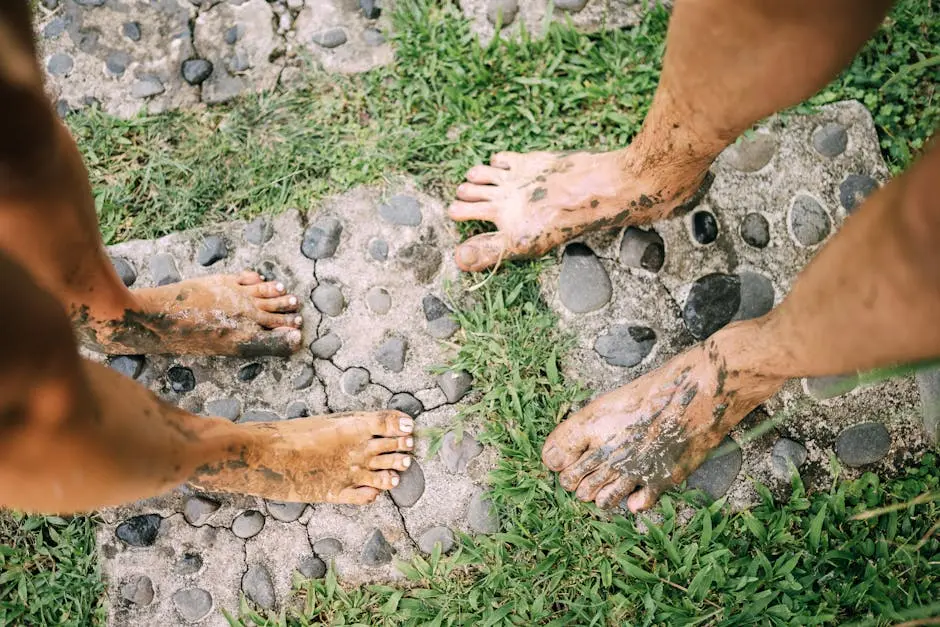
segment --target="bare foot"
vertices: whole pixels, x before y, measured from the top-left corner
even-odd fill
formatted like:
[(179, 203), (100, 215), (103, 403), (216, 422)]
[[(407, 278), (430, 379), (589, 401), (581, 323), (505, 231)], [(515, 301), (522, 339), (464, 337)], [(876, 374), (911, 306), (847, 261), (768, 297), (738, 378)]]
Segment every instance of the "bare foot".
[(370, 413), (350, 413), (277, 422), (244, 425), (244, 429), (255, 432), (258, 441), (240, 447), (229, 460), (200, 467), (190, 482), (197, 487), (212, 491), (235, 492), (290, 502), (364, 504), (372, 502), (380, 492), (398, 486), (398, 471), (405, 471), (413, 462), (407, 453), (413, 450), (414, 419), (396, 410)]
[(449, 216), (456, 221), (481, 220), (495, 223), (499, 231), (475, 236), (459, 246), (456, 252), (457, 266), (466, 271), (478, 271), (494, 265), (501, 260), (537, 257), (587, 231), (651, 222), (668, 216), (698, 191), (707, 172), (709, 162), (676, 164), (644, 162), (639, 168), (628, 150), (596, 154), (584, 152), (569, 154), (542, 152), (525, 154), (502, 152), (492, 157), (490, 166), (478, 165), (467, 171), (467, 182), (458, 186), (456, 199), (449, 208)]
[(543, 448), (542, 459), (549, 468), (560, 473), (560, 483), (583, 501), (595, 501), (600, 508), (613, 508), (627, 498), (626, 506), (634, 512), (651, 507), (665, 490), (681, 482), (694, 471), (734, 425), (782, 386), (783, 380), (762, 378), (753, 374), (730, 370), (714, 336), (705, 342), (676, 357), (660, 368), (614, 391), (600, 397), (559, 425), (548, 438)]
[(112, 354), (159, 354), (226, 355), (248, 357), (267, 355), (288, 356), (300, 347), (302, 318), (298, 313), (300, 299), (287, 293), (284, 284), (277, 282), (267, 282), (256, 272), (247, 271), (237, 275), (217, 275), (180, 282), (160, 287), (135, 290), (130, 292), (137, 305), (101, 315), (84, 308), (72, 314), (82, 336), (97, 348)]

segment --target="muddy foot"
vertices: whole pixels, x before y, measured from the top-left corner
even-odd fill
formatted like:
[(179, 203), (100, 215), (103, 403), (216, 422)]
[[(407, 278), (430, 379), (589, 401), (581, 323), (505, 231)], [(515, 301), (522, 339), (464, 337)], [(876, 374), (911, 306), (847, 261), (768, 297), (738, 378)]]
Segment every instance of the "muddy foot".
[(467, 182), (457, 187), (457, 198), (449, 208), (449, 216), (456, 221), (481, 220), (495, 223), (499, 231), (475, 236), (459, 246), (456, 252), (457, 266), (466, 271), (478, 271), (494, 265), (501, 260), (538, 257), (587, 231), (646, 223), (666, 217), (698, 190), (707, 171), (707, 163), (674, 167), (658, 163), (636, 168), (628, 150), (596, 154), (583, 152), (571, 154), (541, 152), (525, 154), (506, 152), (493, 155), (490, 166), (478, 165), (468, 171)]
[(257, 444), (242, 446), (233, 459), (199, 468), (191, 482), (198, 488), (213, 491), (241, 493), (289, 502), (363, 504), (371, 503), (380, 492), (398, 486), (398, 472), (408, 468), (412, 461), (408, 454), (414, 447), (413, 435), (414, 421), (405, 414), (393, 410), (369, 413), (348, 413), (271, 423), (256, 423), (243, 427), (257, 434)]

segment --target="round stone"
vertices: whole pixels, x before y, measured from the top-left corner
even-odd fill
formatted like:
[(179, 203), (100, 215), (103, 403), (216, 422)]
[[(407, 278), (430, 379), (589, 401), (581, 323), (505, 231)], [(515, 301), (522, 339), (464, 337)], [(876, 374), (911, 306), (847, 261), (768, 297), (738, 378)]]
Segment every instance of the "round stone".
[(131, 264), (125, 259), (121, 257), (112, 257), (111, 260), (113, 267), (125, 286), (130, 287), (135, 283), (137, 276), (136, 272)]
[(819, 244), (827, 237), (831, 229), (831, 221), (829, 216), (820, 204), (813, 198), (804, 194), (799, 194), (794, 199), (789, 212), (789, 221), (790, 229), (796, 242), (802, 246), (809, 247)]
[(335, 217), (323, 217), (307, 227), (304, 232), (301, 248), (302, 253), (307, 257), (314, 260), (328, 258), (333, 256), (339, 244), (342, 231), (342, 224)]
[(228, 28), (223, 35), (223, 39), (227, 45), (234, 45), (238, 40), (241, 34), (239, 25), (235, 25)]
[(587, 4), (588, 0), (555, 0), (554, 4), (555, 8), (572, 13), (580, 12)]
[(422, 307), (426, 320), (430, 322), (452, 314), (451, 309), (441, 300), (437, 297), (431, 294), (426, 294), (422, 300)]
[(711, 212), (702, 210), (703, 211), (696, 211), (692, 216), (692, 230), (693, 236), (696, 242), (702, 245), (706, 245), (714, 242), (717, 238), (719, 229), (718, 228), (717, 220)]
[(274, 587), (270, 575), (265, 567), (259, 564), (254, 564), (248, 568), (242, 579), (242, 589), (248, 598), (260, 607), (267, 610), (274, 609), (276, 602)]
[(341, 28), (334, 28), (322, 31), (312, 35), (311, 40), (316, 44), (324, 48), (332, 49), (344, 44), (347, 42), (347, 36), (345, 30)]
[(384, 261), (388, 258), (389, 248), (388, 244), (385, 240), (376, 238), (369, 242), (368, 249), (370, 256), (377, 261)]
[(411, 507), (420, 499), (424, 492), (425, 488), (425, 479), (423, 471), (417, 461), (413, 459), (411, 465), (404, 471), (399, 473), (400, 483), (389, 491), (391, 497), (398, 507)]
[(725, 153), (727, 161), (733, 168), (743, 172), (755, 172), (766, 166), (772, 158), (776, 150), (777, 144), (776, 137), (769, 133), (759, 132), (747, 137), (742, 137), (738, 142), (727, 149)]
[(496, 533), (499, 529), (499, 521), (494, 507), (489, 499), (485, 498), (484, 493), (479, 492), (472, 498), (468, 507), (467, 516), (467, 521), (471, 529), (479, 533), (487, 534)]
[(390, 310), (392, 302), (389, 292), (385, 289), (380, 287), (373, 287), (366, 293), (366, 302), (370, 310), (377, 314), (384, 315)]
[(847, 212), (851, 213), (860, 206), (869, 195), (878, 189), (878, 183), (868, 175), (850, 174), (840, 185), (840, 202)]
[(233, 421), (238, 417), (241, 412), (241, 402), (235, 398), (225, 398), (208, 401), (205, 405), (205, 412), (207, 415), (221, 417)]
[(53, 39), (65, 32), (67, 25), (67, 21), (62, 17), (55, 17), (43, 28), (43, 37), (47, 39)]
[(719, 446), (719, 449), (730, 449), (719, 456), (709, 458), (696, 469), (687, 479), (687, 486), (691, 489), (702, 490), (708, 494), (714, 499), (720, 498), (727, 493), (741, 469), (743, 457), (740, 448), (730, 437), (726, 437)]
[(373, 47), (377, 47), (382, 45), (387, 41), (383, 33), (377, 29), (373, 28), (366, 28), (363, 32), (363, 39), (368, 46)]
[(769, 224), (766, 218), (759, 213), (753, 212), (746, 215), (741, 224), (740, 231), (741, 238), (750, 246), (760, 249), (764, 248), (769, 244), (770, 238), (770, 233)]
[(142, 99), (159, 95), (165, 92), (165, 87), (162, 81), (159, 77), (152, 75), (148, 75), (142, 77), (131, 86), (131, 95), (136, 98)]
[(837, 438), (835, 444), (835, 452), (840, 461), (848, 467), (858, 467), (874, 463), (882, 459), (888, 454), (891, 444), (891, 437), (883, 423), (869, 422), (856, 425), (843, 430)]
[(183, 513), (184, 517), (189, 524), (199, 527), (205, 525), (211, 517), (220, 507), (220, 503), (212, 499), (201, 496), (191, 496), (184, 501)]
[(146, 361), (145, 357), (141, 355), (127, 355), (125, 356), (114, 356), (109, 359), (108, 364), (111, 368), (125, 376), (133, 379), (137, 379), (141, 373), (145, 365)]
[(634, 227), (628, 227), (624, 232), (620, 249), (620, 260), (622, 264), (629, 267), (640, 268), (652, 272), (658, 272), (663, 266), (665, 257), (664, 242), (657, 232), (651, 229), (645, 230)]
[(300, 518), (306, 507), (305, 503), (273, 501), (267, 501), (266, 503), (268, 514), (277, 520), (286, 523), (293, 522)]
[(309, 409), (306, 403), (302, 401), (296, 401), (288, 405), (285, 411), (285, 417), (288, 419), (300, 418), (309, 416)]
[(64, 77), (69, 75), (73, 69), (74, 65), (72, 57), (64, 53), (55, 53), (50, 58), (47, 64), (47, 70), (52, 76)]
[(274, 231), (273, 227), (267, 219), (260, 217), (245, 225), (244, 236), (249, 243), (259, 246), (269, 241), (273, 236)]
[(154, 593), (152, 582), (149, 577), (141, 575), (132, 577), (121, 586), (120, 591), (121, 597), (132, 604), (140, 606), (147, 606), (153, 601)]
[(326, 335), (317, 339), (310, 344), (310, 350), (315, 358), (324, 359), (329, 359), (342, 347), (342, 342), (337, 334), (331, 332)]
[(518, 0), (489, 0), (486, 12), (488, 21), (495, 26), (497, 23), (504, 27), (510, 25), (514, 20), (518, 11)]
[(172, 596), (172, 600), (178, 612), (185, 621), (192, 623), (199, 621), (209, 614), (212, 608), (213, 602), (211, 594), (207, 591), (200, 588), (190, 588), (177, 591)]
[(227, 244), (225, 239), (222, 236), (213, 234), (208, 236), (203, 240), (197, 255), (197, 262), (201, 265), (207, 267), (225, 258), (228, 254)]
[(469, 462), (483, 452), (483, 446), (465, 431), (458, 437), (454, 431), (450, 431), (444, 435), (439, 454), (444, 465), (451, 473), (466, 473)]
[(313, 367), (306, 363), (298, 374), (293, 380), (291, 384), (294, 390), (300, 390), (309, 388), (312, 384), (315, 378), (315, 372)]
[(355, 396), (361, 393), (368, 385), (370, 381), (370, 373), (363, 368), (353, 367), (345, 371), (340, 379), (340, 386), (343, 392), (350, 396)]
[(420, 400), (408, 393), (397, 393), (391, 397), (387, 404), (387, 408), (405, 413), (413, 418), (417, 418), (424, 410), (424, 407)]
[(597, 337), (594, 347), (595, 351), (610, 365), (620, 367), (632, 367), (638, 365), (650, 353), (656, 342), (656, 332), (646, 326), (622, 325), (613, 325), (606, 333)]
[(181, 575), (188, 576), (196, 573), (203, 567), (203, 560), (199, 554), (186, 552), (180, 559), (174, 567), (175, 572)]
[(380, 530), (374, 529), (364, 545), (361, 556), (361, 562), (367, 566), (375, 567), (390, 563), (395, 553), (395, 549), (389, 544)]
[(185, 81), (191, 85), (199, 85), (209, 78), (213, 70), (213, 65), (210, 61), (203, 59), (189, 59), (184, 61), (181, 67), (181, 72)]
[(172, 391), (178, 393), (190, 392), (194, 389), (196, 384), (195, 377), (191, 369), (181, 366), (173, 366), (168, 371), (166, 377)]
[(455, 403), (462, 399), (469, 391), (472, 385), (472, 376), (464, 370), (450, 371), (443, 373), (437, 377), (437, 381), (438, 385), (443, 392), (448, 403)]
[(417, 199), (411, 196), (405, 195), (394, 195), (386, 203), (382, 203), (379, 208), (379, 213), (381, 217), (391, 224), (414, 227), (420, 225), (423, 216)]
[(447, 339), (453, 336), (459, 330), (460, 326), (456, 321), (448, 317), (444, 318), (439, 318), (427, 323), (427, 330), (429, 335), (437, 339)]
[(115, 533), (116, 537), (128, 545), (138, 547), (144, 547), (151, 546), (155, 541), (163, 519), (158, 515), (152, 514), (133, 516), (120, 524), (116, 529)]
[(130, 57), (127, 53), (120, 51), (116, 51), (108, 54), (105, 60), (106, 67), (109, 72), (114, 75), (117, 76), (123, 75), (126, 70), (127, 66), (131, 61)]
[(404, 338), (398, 337), (390, 337), (381, 344), (376, 350), (374, 356), (376, 363), (377, 363), (391, 372), (398, 373), (403, 370), (408, 346), (407, 342)]
[(316, 541), (313, 545), (313, 549), (317, 556), (322, 559), (327, 560), (335, 557), (342, 553), (344, 548), (341, 542), (335, 538), (327, 537)]
[(829, 158), (833, 158), (843, 153), (847, 146), (848, 137), (846, 129), (843, 125), (836, 123), (828, 123), (817, 128), (812, 135), (812, 142), (813, 146), (818, 153)]
[(339, 287), (331, 283), (321, 283), (311, 292), (311, 299), (316, 308), (322, 313), (331, 316), (337, 316), (341, 314), (345, 306), (345, 300)]
[(371, 20), (376, 19), (381, 15), (381, 10), (375, 0), (360, 0), (359, 3), (360, 7), (365, 18)]
[(803, 380), (804, 388), (807, 393), (816, 400), (825, 400), (838, 397), (847, 394), (856, 388), (858, 384), (858, 375), (852, 372), (852, 374), (816, 377), (810, 377)]
[(253, 409), (245, 412), (237, 422), (241, 423), (268, 422), (277, 422), (281, 420), (281, 418), (278, 414), (271, 411)]
[(122, 26), (122, 32), (125, 37), (132, 41), (136, 42), (140, 41), (142, 35), (141, 30), (141, 25), (135, 21), (125, 22)]
[(175, 283), (180, 282), (182, 279), (173, 256), (167, 253), (162, 253), (154, 255), (150, 258), (149, 263), (151, 273), (154, 283), (158, 286), (163, 286)]
[(572, 313), (587, 313), (600, 309), (608, 303), (612, 295), (612, 287), (608, 274), (591, 249), (584, 244), (574, 243), (567, 246), (564, 254), (559, 277), (558, 294), (563, 305)]
[(743, 272), (738, 275), (740, 283), (740, 304), (733, 320), (746, 320), (760, 317), (770, 312), (774, 305), (775, 295), (773, 285), (769, 279), (761, 275), (750, 272)]
[(262, 372), (263, 368), (262, 364), (258, 363), (250, 363), (241, 367), (238, 372), (237, 375), (238, 380), (244, 382), (249, 382), (253, 380)]
[(319, 579), (325, 577), (327, 570), (327, 566), (323, 560), (314, 556), (306, 556), (301, 561), (298, 568), (299, 572), (305, 577), (309, 579)]
[(688, 329), (696, 339), (703, 340), (730, 322), (739, 310), (741, 300), (740, 277), (719, 273), (713, 273), (696, 280), (690, 291), (683, 309), (683, 319)]
[(771, 458), (771, 469), (773, 474), (778, 478), (784, 480), (789, 479), (791, 475), (790, 464), (797, 470), (802, 466), (806, 459), (808, 454), (807, 450), (802, 444), (786, 438), (780, 438), (775, 443), (772, 449)]
[(453, 532), (445, 526), (436, 526), (427, 530), (420, 535), (417, 541), (417, 545), (422, 552), (426, 554), (431, 554), (436, 545), (441, 545), (441, 554), (445, 554), (451, 550), (455, 543)]

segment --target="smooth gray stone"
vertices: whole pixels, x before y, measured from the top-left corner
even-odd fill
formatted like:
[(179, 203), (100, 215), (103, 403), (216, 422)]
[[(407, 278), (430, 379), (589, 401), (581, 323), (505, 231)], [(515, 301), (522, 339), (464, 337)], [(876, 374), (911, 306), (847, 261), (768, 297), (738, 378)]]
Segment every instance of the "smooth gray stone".
[(416, 227), (422, 222), (422, 214), (418, 200), (412, 196), (404, 195), (394, 195), (386, 203), (382, 203), (379, 208), (379, 215), (388, 222), (394, 225)]
[(921, 397), (923, 423), (928, 440), (934, 445), (940, 444), (940, 368), (918, 372), (916, 376)]
[(266, 410), (260, 410), (255, 409), (244, 412), (238, 422), (239, 423), (266, 422), (276, 422), (282, 420), (281, 416), (274, 412)]
[(387, 408), (406, 413), (413, 418), (417, 418), (424, 410), (424, 407), (420, 400), (409, 393), (397, 393), (391, 397), (387, 404)]
[(787, 480), (790, 478), (790, 463), (797, 471), (805, 462), (808, 455), (807, 449), (802, 444), (786, 438), (779, 438), (774, 444), (771, 455), (771, 468), (773, 475), (780, 479)]
[(613, 325), (608, 332), (599, 336), (595, 342), (594, 349), (608, 364), (619, 367), (632, 367), (638, 365), (651, 351), (655, 345), (657, 339), (654, 331), (648, 327), (633, 325)]
[(269, 515), (281, 522), (289, 523), (296, 521), (300, 517), (308, 505), (304, 503), (273, 501), (266, 501), (267, 510)]
[(441, 554), (446, 554), (454, 547), (455, 541), (454, 536), (452, 531), (446, 527), (442, 526), (436, 526), (427, 530), (420, 535), (417, 541), (418, 548), (425, 554), (431, 554), (436, 544), (441, 544)]
[(334, 538), (328, 537), (317, 540), (313, 545), (313, 549), (317, 556), (324, 560), (328, 560), (335, 557), (343, 552), (344, 548), (341, 542)]
[(472, 386), (472, 378), (470, 374), (462, 370), (460, 371), (450, 371), (443, 373), (437, 377), (437, 381), (438, 385), (444, 393), (448, 403), (456, 403), (468, 393)]
[(68, 76), (74, 68), (74, 61), (70, 55), (63, 53), (55, 53), (50, 58), (47, 64), (47, 70), (52, 76), (63, 77)]
[(130, 287), (136, 282), (137, 274), (132, 265), (125, 259), (121, 257), (112, 257), (111, 260), (117, 274), (124, 284), (125, 286)]
[(276, 602), (276, 598), (273, 583), (270, 575), (266, 568), (259, 564), (254, 564), (248, 568), (242, 579), (242, 589), (248, 598), (262, 608), (268, 610), (274, 609)]
[(259, 246), (268, 242), (273, 236), (274, 232), (273, 227), (269, 221), (265, 218), (259, 217), (247, 224), (244, 229), (244, 237), (250, 243)]
[(714, 499), (720, 498), (727, 493), (740, 471), (743, 459), (741, 451), (730, 437), (726, 437), (718, 447), (734, 445), (733, 449), (721, 456), (708, 459), (697, 468), (687, 479), (687, 486), (691, 489), (703, 490)]
[(148, 605), (152, 602), (154, 595), (154, 591), (151, 579), (147, 576), (139, 575), (133, 577), (123, 584), (120, 589), (121, 597), (132, 604), (143, 607)]
[(518, 0), (489, 0), (487, 6), (486, 14), (489, 22), (495, 26), (498, 22), (503, 27), (510, 25), (514, 20), (518, 12)]
[(181, 72), (184, 79), (187, 83), (194, 86), (199, 85), (209, 78), (213, 71), (213, 65), (210, 61), (203, 59), (189, 59), (184, 61), (181, 67)]
[(628, 227), (624, 232), (620, 248), (620, 263), (629, 267), (640, 268), (652, 272), (658, 272), (663, 266), (665, 259), (665, 247), (661, 236), (652, 229), (642, 229), (635, 227)]
[(213, 234), (206, 237), (203, 241), (197, 254), (197, 261), (201, 266), (208, 267), (228, 256), (228, 250), (226, 240), (220, 235)]
[(442, 461), (447, 469), (453, 473), (462, 473), (466, 472), (469, 462), (483, 452), (483, 446), (467, 432), (463, 432), (458, 442), (457, 434), (452, 430), (444, 435), (442, 445), (439, 452)]
[(311, 38), (313, 42), (322, 47), (329, 49), (335, 48), (344, 44), (347, 42), (347, 36), (345, 30), (341, 28), (332, 28), (314, 34)]
[(298, 569), (303, 576), (309, 579), (319, 579), (325, 577), (327, 570), (327, 566), (323, 560), (314, 556), (307, 556), (301, 560)]
[(319, 219), (305, 229), (301, 246), (302, 254), (311, 259), (317, 260), (332, 257), (338, 247), (343, 227), (335, 217), (327, 216)]
[(373, 287), (368, 290), (365, 297), (367, 305), (372, 312), (381, 315), (386, 314), (391, 308), (392, 302), (390, 294), (386, 289), (379, 287)]
[(163, 286), (182, 281), (182, 279), (173, 256), (167, 253), (160, 253), (150, 257), (150, 269), (155, 286)]
[(683, 308), (683, 319), (688, 329), (695, 338), (701, 340), (705, 339), (730, 322), (738, 312), (741, 302), (741, 281), (739, 276), (719, 273), (711, 273), (700, 278), (694, 282)]
[(314, 357), (321, 359), (329, 359), (342, 347), (342, 342), (338, 335), (332, 332), (315, 340), (311, 344), (309, 348)]
[(108, 365), (114, 370), (127, 377), (133, 379), (137, 379), (140, 375), (146, 363), (146, 358), (141, 355), (122, 355), (109, 358)]
[(764, 248), (769, 244), (770, 238), (770, 228), (767, 219), (759, 213), (753, 212), (746, 215), (741, 225), (740, 232), (741, 237), (749, 246), (760, 249)]
[(612, 287), (609, 276), (601, 263), (590, 248), (583, 244), (575, 243), (567, 246), (564, 253), (559, 276), (558, 289), (559, 298), (564, 306), (573, 313), (586, 313), (598, 310), (608, 303), (612, 295)]
[(355, 396), (363, 392), (370, 382), (371, 378), (370, 374), (367, 370), (357, 367), (352, 367), (345, 371), (340, 379), (340, 385), (343, 392), (350, 396)]
[(845, 209), (847, 213), (852, 213), (879, 187), (877, 182), (871, 177), (866, 175), (850, 174), (840, 185), (840, 202)]
[(294, 378), (291, 384), (293, 389), (300, 390), (309, 388), (312, 384), (315, 378), (315, 371), (312, 365), (305, 364), (298, 375)]
[(248, 510), (238, 515), (233, 521), (231, 529), (234, 535), (239, 538), (246, 539), (250, 538), (258, 534), (264, 526), (265, 520), (264, 516), (261, 512), (254, 510)]
[(393, 488), (389, 491), (391, 497), (398, 507), (411, 507), (420, 499), (424, 492), (425, 488), (425, 481), (424, 474), (417, 460), (413, 459), (410, 467), (399, 474), (400, 478), (399, 485)]
[(743, 272), (738, 275), (740, 282), (740, 303), (733, 320), (748, 320), (763, 316), (773, 309), (775, 297), (773, 285), (769, 279), (761, 275), (750, 272)]
[(311, 299), (317, 310), (326, 315), (334, 317), (339, 315), (343, 312), (345, 305), (345, 300), (339, 287), (331, 283), (322, 283), (312, 290)]
[(825, 400), (838, 397), (848, 393), (855, 389), (858, 384), (858, 376), (855, 372), (850, 374), (819, 377), (806, 378), (805, 382), (807, 393), (813, 398), (817, 400)]
[(225, 418), (233, 421), (237, 419), (241, 412), (242, 405), (240, 400), (236, 398), (230, 397), (229, 398), (215, 399), (207, 402), (204, 407), (204, 413), (210, 416), (215, 416)]
[(835, 452), (840, 461), (848, 467), (858, 467), (874, 463), (881, 460), (889, 453), (891, 445), (891, 437), (883, 423), (869, 422), (856, 425), (843, 430), (837, 438), (835, 444)]
[(732, 168), (748, 173), (756, 172), (766, 166), (771, 160), (776, 152), (777, 144), (776, 136), (769, 133), (755, 133), (750, 137), (742, 137), (738, 142), (727, 149), (726, 154), (727, 161)]
[(818, 127), (813, 133), (812, 138), (812, 143), (816, 151), (820, 154), (829, 158), (833, 158), (843, 153), (847, 146), (848, 138), (846, 129), (842, 124), (831, 122)]
[(136, 98), (142, 99), (162, 94), (165, 92), (165, 87), (162, 81), (157, 76), (150, 75), (142, 77), (131, 86), (131, 95)]
[(408, 347), (407, 341), (403, 338), (399, 337), (390, 337), (381, 344), (376, 350), (374, 357), (377, 363), (391, 372), (395, 373), (399, 373), (403, 371)]
[(200, 588), (191, 588), (176, 591), (171, 597), (176, 609), (184, 620), (191, 623), (195, 623), (208, 615), (212, 608), (213, 602), (211, 594), (207, 591)]
[(375, 567), (390, 563), (394, 557), (395, 549), (388, 542), (380, 530), (374, 529), (364, 545), (361, 555), (361, 560), (363, 564), (371, 567)]
[(199, 527), (205, 525), (212, 516), (220, 507), (220, 503), (207, 497), (195, 495), (188, 498), (184, 501), (183, 512), (184, 517), (189, 524)]
[(495, 509), (490, 500), (484, 497), (484, 493), (480, 492), (475, 495), (471, 500), (467, 512), (467, 521), (471, 529), (478, 533), (489, 534), (496, 533), (499, 529), (499, 522)]
[(798, 243), (806, 248), (819, 244), (829, 235), (832, 225), (830, 217), (820, 204), (813, 198), (804, 194), (798, 194), (794, 200), (789, 213), (789, 221), (791, 232)]

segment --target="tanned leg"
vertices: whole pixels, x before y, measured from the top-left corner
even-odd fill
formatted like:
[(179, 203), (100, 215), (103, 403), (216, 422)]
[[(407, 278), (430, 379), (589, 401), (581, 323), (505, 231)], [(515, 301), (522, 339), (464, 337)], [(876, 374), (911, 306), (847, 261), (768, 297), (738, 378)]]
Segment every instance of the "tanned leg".
[(41, 75), (29, 23), (30, 14), (27, 0), (6, 0), (0, 7), (0, 243), (0, 248), (31, 272), (32, 276), (61, 300), (75, 323), (83, 330), (82, 337), (96, 347), (110, 353), (154, 353), (248, 355), (272, 354), (288, 355), (301, 345), (299, 299), (287, 293), (283, 284), (265, 281), (255, 272), (196, 279), (162, 287), (129, 291), (116, 276), (100, 239), (93, 197), (78, 149), (43, 93)]
[(269, 423), (234, 424), (225, 419), (197, 417), (164, 403), (136, 383), (103, 366), (79, 359), (68, 317), (57, 300), (38, 286), (22, 267), (0, 252), (0, 291), (16, 295), (17, 306), (4, 308), (0, 317), (0, 485), (0, 506), (34, 511), (67, 513), (122, 503), (162, 493), (185, 481), (210, 491), (247, 493), (272, 499), (301, 502), (369, 503), (382, 491), (398, 484), (397, 472), (411, 466), (413, 419), (396, 411), (335, 415)]
[(664, 490), (684, 479), (735, 424), (781, 387), (788, 378), (832, 375), (940, 357), (940, 197), (936, 192), (940, 174), (940, 143), (936, 145), (907, 173), (870, 197), (798, 278), (789, 296), (772, 312), (761, 318), (729, 326), (657, 370), (597, 399), (556, 428), (543, 447), (543, 460), (548, 467), (559, 472), (562, 485), (584, 500), (609, 508), (625, 500), (632, 511), (650, 507)]
[(627, 149), (597, 154), (497, 153), (489, 165), (472, 167), (448, 212), (454, 220), (479, 219), (495, 223), (499, 231), (474, 237), (457, 248), (456, 261), (463, 270), (476, 271), (492, 266), (502, 259), (537, 257), (588, 230), (652, 222), (669, 216), (698, 190), (713, 159), (741, 133), (766, 116), (807, 98), (841, 70), (874, 30), (891, 4), (890, 0), (794, 0), (783, 2), (760, 0), (677, 0), (669, 25), (663, 69), (653, 103), (639, 134)]

